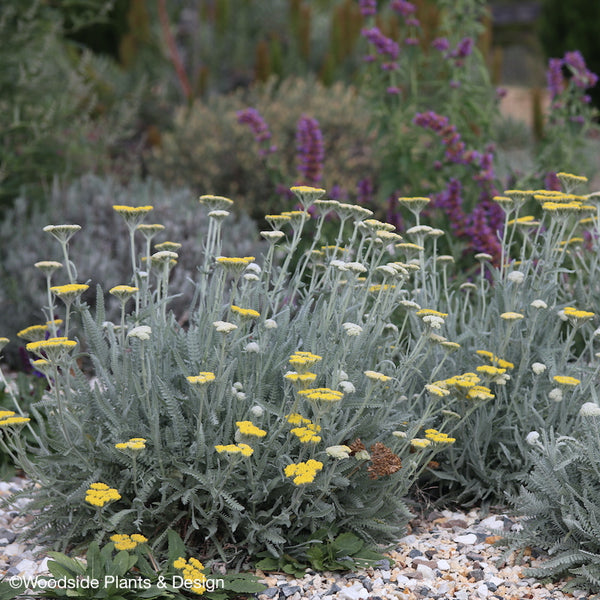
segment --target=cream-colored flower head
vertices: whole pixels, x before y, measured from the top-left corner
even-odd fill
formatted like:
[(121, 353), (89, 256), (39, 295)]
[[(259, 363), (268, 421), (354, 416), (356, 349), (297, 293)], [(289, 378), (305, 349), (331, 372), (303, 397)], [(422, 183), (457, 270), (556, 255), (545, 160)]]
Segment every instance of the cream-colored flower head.
[(226, 210), (231, 207), (235, 203), (230, 199), (222, 196), (208, 195), (203, 195), (199, 197), (199, 202), (204, 206), (211, 212), (217, 210)]
[(326, 191), (324, 189), (303, 185), (296, 186), (292, 186), (290, 189), (296, 196), (302, 205), (306, 211), (313, 203), (324, 195)]
[(54, 237), (61, 243), (67, 243), (73, 235), (81, 229), (81, 226), (76, 224), (63, 224), (59, 225), (48, 225), (43, 228), (43, 231), (49, 233)]
[(128, 337), (131, 337), (139, 339), (143, 341), (149, 340), (152, 331), (150, 326), (141, 325), (134, 328), (128, 333)]
[(54, 272), (59, 269), (63, 266), (61, 262), (55, 261), (38, 261), (33, 265), (38, 269), (47, 277), (51, 277)]

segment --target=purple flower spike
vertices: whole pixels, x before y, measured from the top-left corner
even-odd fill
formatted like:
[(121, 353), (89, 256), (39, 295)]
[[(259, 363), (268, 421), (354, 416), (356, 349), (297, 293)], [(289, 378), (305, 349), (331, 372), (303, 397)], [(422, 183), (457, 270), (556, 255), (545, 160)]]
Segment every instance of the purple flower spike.
[(562, 70), (563, 60), (556, 58), (551, 58), (549, 61), (547, 75), (547, 85), (551, 98), (553, 98), (558, 95), (564, 90), (565, 82)]
[(377, 4), (376, 0), (359, 0), (359, 5), (362, 16), (371, 16), (376, 14), (377, 10)]
[(263, 157), (276, 151), (277, 147), (274, 145), (269, 145), (264, 147), (266, 142), (271, 139), (271, 134), (266, 123), (258, 111), (252, 107), (238, 112), (237, 113), (237, 117), (238, 123), (248, 125), (254, 135), (255, 140), (259, 145), (263, 146), (260, 150), (260, 155)]
[(403, 0), (393, 0), (390, 6), (393, 10), (397, 12), (403, 16), (406, 17), (416, 12), (416, 6), (410, 2)]
[(431, 44), (434, 49), (438, 50), (443, 52), (448, 50), (450, 45), (448, 39), (443, 37), (441, 38), (437, 38), (433, 40)]
[(321, 132), (317, 120), (303, 115), (298, 122), (296, 136), (298, 159), (298, 169), (304, 177), (304, 184), (311, 185), (317, 185), (320, 181), (322, 177), (322, 171), (324, 156), (324, 146)]
[(464, 37), (459, 43), (455, 49), (452, 53), (452, 56), (456, 58), (464, 58), (468, 56), (472, 53), (474, 45), (473, 39), (469, 37)]
[(366, 28), (361, 31), (362, 35), (372, 44), (375, 46), (376, 51), (380, 54), (389, 56), (391, 60), (395, 60), (398, 58), (400, 50), (398, 44), (383, 34), (377, 27), (375, 27), (368, 29)]

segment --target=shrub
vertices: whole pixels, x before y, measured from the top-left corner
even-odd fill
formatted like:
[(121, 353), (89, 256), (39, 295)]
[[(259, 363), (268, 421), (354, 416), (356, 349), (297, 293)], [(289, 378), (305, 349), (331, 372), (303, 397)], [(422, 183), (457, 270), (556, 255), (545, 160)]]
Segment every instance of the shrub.
[[(114, 179), (88, 175), (68, 185), (54, 185), (45, 208), (30, 210), (30, 198), (25, 195), (20, 197), (0, 225), (0, 250), (3, 257), (0, 274), (3, 284), (0, 290), (0, 331), (14, 339), (19, 331), (34, 323), (42, 322), (41, 307), (47, 304), (45, 279), (43, 274), (23, 271), (23, 263), (32, 264), (44, 258), (62, 261), (63, 257), (53, 238), (41, 230), (46, 224), (65, 222), (80, 224), (90, 235), (77, 236), (71, 241), (72, 251), (77, 254), (77, 275), (79, 280), (87, 282), (91, 288), (83, 299), (90, 300), (95, 299), (95, 286), (102, 282), (106, 290), (129, 279), (131, 266), (121, 258), (128, 252), (128, 240), (113, 235), (120, 223), (120, 217), (110, 210), (111, 204), (157, 204), (154, 217), (158, 222), (169, 223), (169, 228), (156, 234), (155, 243), (165, 241), (170, 234), (182, 245), (180, 262), (171, 276), (180, 296), (171, 302), (180, 319), (192, 298), (193, 287), (187, 279), (195, 279), (198, 256), (198, 245), (207, 234), (208, 226), (207, 220), (195, 206), (197, 202), (188, 188), (168, 189), (156, 181), (134, 181), (124, 186)], [(248, 217), (241, 213), (229, 224), (231, 235), (224, 239), (223, 253), (255, 254), (259, 248), (258, 232)], [(118, 301), (106, 293), (107, 319), (118, 319), (120, 308)], [(19, 360), (16, 343), (7, 349), (7, 357), (14, 366), (24, 368), (28, 365)]]
[[(39, 200), (56, 174), (74, 176), (90, 170), (101, 170), (110, 163), (109, 150), (130, 134), (143, 84), (130, 86), (127, 80), (110, 61), (92, 56), (89, 52), (81, 51), (63, 38), (64, 24), (59, 10), (39, 0), (6, 0), (0, 19), (0, 35), (4, 42), (0, 51), (0, 129), (3, 135), (0, 150), (0, 214), (21, 191), (21, 186), (26, 186), (28, 197)], [(89, 10), (79, 26), (98, 18), (110, 3), (99, 3)]]
[[(341, 199), (357, 192), (358, 184), (374, 169), (369, 148), (373, 138), (368, 131), (368, 111), (354, 88), (338, 83), (329, 88), (309, 79), (288, 79), (279, 83), (272, 79), (266, 85), (253, 87), (247, 91), (239, 90), (228, 95), (211, 97), (205, 102), (197, 101), (189, 108), (181, 108), (176, 112), (173, 132), (164, 134), (161, 145), (148, 160), (148, 168), (152, 175), (173, 185), (185, 185), (200, 193), (216, 190), (240, 202), (244, 209), (258, 221), (268, 214), (285, 210), (290, 203), (289, 189), (281, 187), (293, 180), (315, 185), (316, 181), (306, 181), (298, 166), (296, 134), (298, 123), (304, 115), (316, 120), (322, 137), (324, 159), (321, 164), (322, 180), (319, 184), (324, 186)], [(253, 141), (251, 132), (245, 124), (238, 122), (238, 113), (253, 106), (269, 127), (258, 142)]]
[[(34, 505), (43, 509), (30, 530), (67, 544), (117, 532), (141, 532), (160, 548), (168, 528), (177, 528), (187, 544), (205, 556), (218, 555), (229, 560), (266, 550), (276, 558), (286, 551), (301, 558), (311, 534), (325, 526), (333, 533), (351, 532), (368, 541), (383, 542), (403, 531), (410, 514), (403, 497), (434, 454), (455, 441), (446, 427), (456, 414), (466, 416), (481, 403), (451, 393), (442, 406), (424, 385), (441, 371), (452, 348), (432, 342), (427, 310), (415, 325), (423, 334), (407, 348), (390, 320), (399, 300), (408, 301), (410, 274), (416, 266), (390, 262), (387, 243), (397, 239), (382, 222), (367, 220), (368, 210), (331, 201), (318, 202), (317, 232), (321, 231), (327, 212), (338, 212), (342, 225), (336, 246), (323, 246), (318, 232), (310, 249), (289, 269), (310, 213), (298, 211), (271, 218), (274, 230), (262, 232), (270, 244), (259, 268), (252, 257), (221, 257), (221, 238), (230, 235), (223, 218), (231, 201), (218, 197), (204, 197), (211, 218), (186, 329), (165, 309), (169, 300), (167, 284), (175, 253), (163, 250), (151, 255), (152, 276), (140, 279), (137, 248), (131, 247), (137, 285), (110, 290), (132, 311), (118, 323), (108, 322), (99, 287), (95, 314), (80, 299), (82, 288), (74, 282), (53, 290), (81, 322), (80, 342), (60, 336), (27, 345), (38, 358), (33, 365), (47, 375), (51, 391), (31, 415), (44, 414), (48, 420), (36, 458), (22, 457), (24, 470), (41, 488), (33, 493)], [(150, 206), (131, 207), (116, 205), (132, 232)], [(300, 187), (297, 192), (306, 209), (323, 191)], [(8, 429), (4, 441), (20, 447), (19, 431)], [(64, 225), (53, 233), (64, 242), (75, 230)], [(94, 377), (90, 382), (80, 364), (88, 363)], [(339, 246), (346, 239), (346, 260)], [(72, 333), (65, 323), (63, 336)]]

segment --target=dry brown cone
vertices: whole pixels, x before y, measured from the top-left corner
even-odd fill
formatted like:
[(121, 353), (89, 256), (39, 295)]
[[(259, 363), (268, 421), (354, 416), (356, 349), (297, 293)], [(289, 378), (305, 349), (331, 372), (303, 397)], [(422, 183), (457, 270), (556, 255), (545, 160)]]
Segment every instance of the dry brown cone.
[(402, 466), (402, 463), (400, 457), (394, 453), (390, 449), (380, 442), (378, 442), (370, 447), (371, 457), (371, 464), (367, 470), (369, 473), (369, 478), (375, 480), (381, 477), (390, 475), (400, 470)]

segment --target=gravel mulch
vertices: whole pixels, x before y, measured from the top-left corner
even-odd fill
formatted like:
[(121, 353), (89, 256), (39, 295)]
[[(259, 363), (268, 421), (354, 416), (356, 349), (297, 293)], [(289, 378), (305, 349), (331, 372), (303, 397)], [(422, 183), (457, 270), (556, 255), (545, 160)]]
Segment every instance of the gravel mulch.
[[(504, 514), (494, 513), (485, 516), (477, 508), (468, 512), (434, 511), (411, 522), (410, 532), (397, 542), (384, 560), (377, 567), (351, 573), (316, 573), (309, 570), (301, 580), (284, 574), (256, 572), (268, 586), (267, 591), (251, 597), (264, 600), (419, 600), (427, 598), (443, 600), (510, 600), (573, 599), (582, 600), (590, 596), (585, 592), (563, 593), (560, 584), (546, 584), (524, 575), (524, 568), (535, 565), (540, 558), (535, 552), (526, 553), (519, 565), (513, 559), (502, 561), (503, 549), (494, 545), (500, 531), (508, 531), (520, 526), (516, 520)], [(27, 527), (28, 517), (17, 517), (18, 509), (24, 507), (19, 505), (0, 509), (0, 576), (30, 576), (46, 573), (48, 560), (42, 547), (32, 542), (20, 542), (17, 537), (23, 527)], [(0, 482), (0, 500), (19, 490), (24, 481), (17, 478), (7, 482)]]

